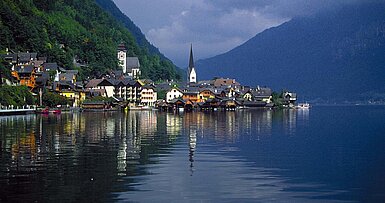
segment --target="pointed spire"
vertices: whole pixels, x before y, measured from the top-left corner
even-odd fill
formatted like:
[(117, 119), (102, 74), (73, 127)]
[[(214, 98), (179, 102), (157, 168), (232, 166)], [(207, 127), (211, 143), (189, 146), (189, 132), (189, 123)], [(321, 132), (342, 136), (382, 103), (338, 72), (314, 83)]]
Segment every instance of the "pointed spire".
[(191, 43), (190, 51), (189, 66), (190, 71), (194, 66), (193, 52), (192, 48), (192, 44)]

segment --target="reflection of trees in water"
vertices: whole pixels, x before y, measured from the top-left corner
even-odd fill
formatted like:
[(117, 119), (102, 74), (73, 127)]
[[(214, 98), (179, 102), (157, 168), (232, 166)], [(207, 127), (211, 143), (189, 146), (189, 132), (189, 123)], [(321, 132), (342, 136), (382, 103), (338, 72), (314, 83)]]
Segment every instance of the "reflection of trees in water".
[[(10, 117), (2, 118), (1, 127), (1, 168), (7, 168), (5, 173), (0, 172), (1, 180), (0, 190), (4, 191), (0, 196), (0, 200), (14, 201), (18, 200), (39, 201), (47, 200), (54, 201), (58, 200), (77, 201), (88, 200), (107, 201), (113, 198), (109, 195), (113, 187), (118, 187), (116, 181), (119, 176), (131, 176), (145, 173), (138, 163), (149, 163), (152, 155), (160, 152), (161, 148), (168, 148), (169, 140), (163, 127), (164, 132), (158, 132), (158, 126), (163, 126), (158, 124), (158, 119), (165, 122), (165, 118), (153, 112), (131, 112), (127, 114), (106, 112), (108, 113), (99, 113), (63, 114), (59, 116), (34, 116), (28, 117), (24, 116), (17, 119)], [(28, 174), (20, 174), (20, 169), (27, 170)], [(47, 192), (43, 195), (39, 195), (39, 190)], [(20, 182), (21, 178), (27, 182)]]

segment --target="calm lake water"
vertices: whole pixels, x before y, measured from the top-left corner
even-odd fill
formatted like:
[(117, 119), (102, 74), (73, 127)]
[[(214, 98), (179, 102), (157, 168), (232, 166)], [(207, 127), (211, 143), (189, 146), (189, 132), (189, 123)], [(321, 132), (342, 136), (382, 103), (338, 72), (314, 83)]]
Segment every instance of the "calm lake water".
[(197, 112), (176, 114), (160, 112), (98, 113), (83, 113), (42, 116), (38, 115), (0, 117), (0, 202), (128, 202), (385, 202), (385, 106), (352, 106), (350, 107), (314, 107), (309, 110), (244, 110), (233, 112)]

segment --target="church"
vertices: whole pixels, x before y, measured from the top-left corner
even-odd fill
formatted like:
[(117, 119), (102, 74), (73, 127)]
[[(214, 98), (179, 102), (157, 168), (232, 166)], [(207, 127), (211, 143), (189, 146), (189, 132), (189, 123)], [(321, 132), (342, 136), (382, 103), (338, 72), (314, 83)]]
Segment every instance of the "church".
[(127, 50), (124, 44), (122, 42), (118, 47), (117, 53), (118, 55), (119, 65), (122, 70), (124, 75), (127, 75), (135, 79), (137, 79), (140, 77), (141, 73), (140, 69), (140, 65), (138, 57), (127, 57)]
[(194, 63), (193, 54), (192, 46), (191, 44), (190, 50), (190, 54), (188, 70), (187, 75), (187, 82), (190, 83), (196, 83), (197, 81), (197, 75)]

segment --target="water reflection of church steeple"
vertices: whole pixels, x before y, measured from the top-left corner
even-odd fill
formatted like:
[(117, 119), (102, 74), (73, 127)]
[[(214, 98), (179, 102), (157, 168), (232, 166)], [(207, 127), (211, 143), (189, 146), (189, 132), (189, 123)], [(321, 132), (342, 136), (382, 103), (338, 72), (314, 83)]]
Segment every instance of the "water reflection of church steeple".
[(189, 159), (190, 165), (191, 177), (193, 173), (194, 154), (196, 147), (197, 141), (196, 130), (194, 129), (190, 129), (189, 132)]

